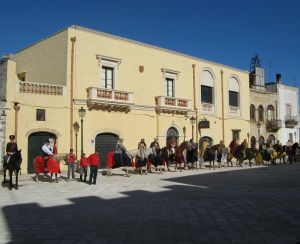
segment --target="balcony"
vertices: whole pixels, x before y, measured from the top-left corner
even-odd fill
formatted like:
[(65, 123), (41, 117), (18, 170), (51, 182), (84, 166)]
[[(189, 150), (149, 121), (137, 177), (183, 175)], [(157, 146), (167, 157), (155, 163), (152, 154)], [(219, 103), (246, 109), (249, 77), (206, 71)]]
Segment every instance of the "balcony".
[(52, 95), (61, 96), (65, 94), (65, 86), (54, 85), (50, 84), (37, 83), (29, 82), (18, 81), (17, 84), (17, 90), (21, 93), (39, 94), (46, 95)]
[(97, 109), (110, 111), (114, 110), (115, 111), (122, 111), (129, 112), (132, 108), (133, 104), (133, 94), (132, 92), (120, 91), (102, 88), (90, 87), (88, 88), (87, 89), (87, 97), (88, 95), (87, 102), (89, 108), (93, 109)]
[(267, 120), (266, 123), (266, 128), (268, 132), (273, 132), (277, 131), (282, 127), (281, 122), (281, 120)]
[(296, 116), (286, 116), (285, 119), (285, 127), (288, 128), (294, 128), (298, 123), (298, 117)]
[(169, 97), (161, 96), (157, 96), (156, 98), (155, 96), (156, 108), (156, 112), (159, 113), (168, 113), (183, 114), (187, 114), (191, 109), (191, 100), (184, 99), (178, 98)]

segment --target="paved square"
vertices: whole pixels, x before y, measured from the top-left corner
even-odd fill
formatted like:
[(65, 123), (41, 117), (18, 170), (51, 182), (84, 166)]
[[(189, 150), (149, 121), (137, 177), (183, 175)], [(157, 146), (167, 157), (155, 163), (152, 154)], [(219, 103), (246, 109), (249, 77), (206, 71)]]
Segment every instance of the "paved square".
[[(271, 167), (255, 167), (231, 168), (211, 170), (206, 169), (180, 172), (168, 172), (163, 174), (133, 175), (127, 178), (119, 174), (111, 177), (98, 175), (97, 185), (89, 185), (75, 181), (67, 182), (63, 174), (58, 183), (40, 182), (36, 184), (29, 175), (21, 175), (19, 190), (10, 190), (6, 187), (1, 187), (0, 211), (0, 243), (182, 243), (300, 243), (300, 163), (289, 165), (282, 165)], [(123, 174), (119, 169), (114, 173)]]

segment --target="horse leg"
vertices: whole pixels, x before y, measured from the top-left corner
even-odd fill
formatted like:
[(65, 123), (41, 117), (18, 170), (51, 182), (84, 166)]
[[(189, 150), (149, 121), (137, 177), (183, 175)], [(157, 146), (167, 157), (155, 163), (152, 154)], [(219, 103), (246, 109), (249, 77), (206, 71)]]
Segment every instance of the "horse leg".
[(9, 186), (12, 187), (13, 186), (12, 179), (13, 171), (9, 170), (9, 175), (10, 179), (9, 182)]
[(4, 177), (4, 179), (2, 183), (3, 184), (7, 183), (6, 182), (6, 169), (4, 169), (3, 171)]
[(18, 190), (18, 176), (19, 172), (17, 170), (16, 175), (16, 182), (15, 189)]
[(36, 173), (35, 179), (37, 183), (39, 181), (38, 177), (39, 175), (40, 174)]

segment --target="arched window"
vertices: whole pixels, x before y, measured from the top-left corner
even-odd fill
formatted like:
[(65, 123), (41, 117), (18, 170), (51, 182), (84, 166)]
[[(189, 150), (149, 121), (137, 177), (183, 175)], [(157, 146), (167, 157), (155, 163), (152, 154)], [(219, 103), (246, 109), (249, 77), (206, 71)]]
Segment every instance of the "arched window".
[(258, 110), (258, 119), (259, 121), (263, 121), (264, 119), (264, 109), (262, 105), (259, 105)]
[(275, 119), (275, 110), (273, 106), (272, 105), (268, 105), (267, 108), (267, 120), (270, 121), (274, 121)]
[(229, 100), (229, 106), (234, 107), (239, 107), (240, 105), (240, 101), (239, 97), (240, 89), (238, 80), (234, 77), (230, 77), (232, 78), (229, 78), (228, 82)]
[(214, 79), (212, 74), (208, 70), (204, 70), (206, 71), (203, 71), (200, 78), (201, 86), (201, 103), (215, 104), (214, 103)]
[(252, 104), (251, 103), (250, 110), (250, 120), (252, 121), (256, 121), (255, 108), (256, 107)]

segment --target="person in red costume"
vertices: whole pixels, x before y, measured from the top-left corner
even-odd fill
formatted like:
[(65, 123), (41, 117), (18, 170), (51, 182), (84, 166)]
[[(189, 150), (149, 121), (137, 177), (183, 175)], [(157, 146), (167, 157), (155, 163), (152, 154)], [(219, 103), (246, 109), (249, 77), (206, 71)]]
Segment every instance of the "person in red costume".
[(86, 182), (87, 175), (88, 159), (85, 154), (86, 153), (83, 153), (81, 158), (80, 161), (80, 181), (82, 181), (82, 177), (84, 174), (84, 182)]
[(99, 152), (97, 149), (94, 154), (92, 154), (88, 157), (88, 161), (90, 166), (90, 173), (89, 184), (96, 184), (97, 175), (98, 171), (98, 168), (100, 164), (100, 157)]

